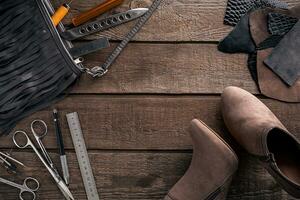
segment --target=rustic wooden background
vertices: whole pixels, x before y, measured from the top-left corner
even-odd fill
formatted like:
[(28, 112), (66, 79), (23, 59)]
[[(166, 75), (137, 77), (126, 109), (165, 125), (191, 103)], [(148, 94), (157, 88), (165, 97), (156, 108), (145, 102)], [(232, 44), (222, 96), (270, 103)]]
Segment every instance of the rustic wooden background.
[[(300, 105), (283, 103), (260, 96), (246, 66), (246, 55), (226, 55), (217, 51), (217, 43), (232, 29), (222, 23), (227, 0), (165, 0), (158, 10), (120, 57), (106, 76), (98, 80), (93, 80), (83, 75), (67, 98), (54, 106), (39, 112), (22, 121), (16, 129), (29, 130), (29, 125), (32, 120), (38, 118), (45, 120), (49, 124), (50, 133), (45, 141), (55, 163), (59, 166), (59, 158), (51, 116), (51, 110), (55, 107), (61, 111), (63, 131), (70, 169), (71, 179), (70, 188), (77, 199), (84, 200), (86, 197), (70, 135), (67, 126), (64, 114), (75, 111), (79, 113), (94, 173), (101, 199), (110, 200), (143, 200), (161, 200), (167, 192), (185, 172), (191, 160), (192, 149), (187, 130), (190, 121), (194, 118), (201, 119), (218, 132), (228, 141), (235, 146), (240, 158), (240, 168), (234, 180), (228, 196), (229, 200), (290, 200), (294, 199), (281, 189), (259, 164), (232, 141), (225, 127), (220, 114), (220, 94), (226, 86), (232, 85), (241, 87), (259, 96), (283, 122), (289, 130), (300, 138)], [(27, 176), (34, 176), (42, 183), (37, 199), (62, 199), (61, 194), (44, 168), (31, 150), (19, 150), (14, 148), (10, 137), (1, 138), (0, 149), (5, 150), (13, 149), (13, 156), (23, 161), (28, 167), (18, 176), (12, 176), (0, 169), (1, 177), (20, 182)], [(112, 48), (128, 32), (134, 23), (130, 23), (85, 39), (89, 40), (105, 35), (112, 39)], [(64, 23), (69, 23), (71, 17), (100, 3), (103, 0), (75, 0), (72, 5), (72, 11)], [(112, 49), (110, 48), (86, 57), (86, 66), (93, 66), (101, 63)], [(113, 12), (117, 12), (131, 8), (150, 5), (152, 0), (126, 0), (123, 5)], [(2, 184), (0, 190), (0, 199), (9, 200), (17, 199), (18, 191)], [(55, 8), (65, 1), (53, 0)], [(287, 0), (291, 7), (296, 4), (298, 0)]]

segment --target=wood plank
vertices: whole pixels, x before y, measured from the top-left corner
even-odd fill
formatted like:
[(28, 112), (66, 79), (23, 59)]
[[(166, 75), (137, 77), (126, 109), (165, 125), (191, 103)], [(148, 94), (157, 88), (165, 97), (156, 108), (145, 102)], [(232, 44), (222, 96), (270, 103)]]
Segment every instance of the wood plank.
[[(112, 66), (109, 71), (105, 76), (98, 79), (93, 79), (84, 75), (72, 91), (72, 93), (144, 93), (184, 94), (221, 93), (225, 87), (232, 85), (242, 87), (253, 93), (258, 93), (256, 86), (249, 73), (246, 62), (246, 55), (240, 54), (229, 55), (219, 52), (215, 44), (130, 44)], [(86, 57), (86, 66), (96, 66), (103, 63), (108, 54), (112, 50), (110, 48)]]
[[(164, 1), (158, 10), (144, 27), (142, 31), (136, 36), (134, 40), (139, 41), (218, 41), (224, 37), (231, 29), (231, 27), (223, 25), (223, 19), (227, 2), (227, 0), (164, 0)], [(72, 17), (97, 5), (105, 0), (86, 0), (84, 1), (74, 1), (72, 5), (72, 9), (65, 22), (66, 24), (70, 23)], [(130, 30), (134, 23), (134, 22), (127, 25), (123, 25), (107, 31), (92, 36), (86, 39), (94, 39), (102, 36), (106, 36), (112, 39), (117, 40), (122, 39), (125, 34)], [(126, 10), (130, 8), (143, 7), (147, 6), (151, 4), (151, 0), (125, 0), (124, 4), (114, 11), (118, 12)], [(62, 0), (52, 0), (56, 8), (57, 7), (66, 1)], [(299, 2), (295, 0), (285, 0), (292, 6)]]
[[(91, 152), (89, 155), (92, 165), (94, 174), (101, 199), (106, 200), (138, 200), (155, 200), (162, 199), (168, 191), (186, 171), (189, 165), (191, 157), (191, 153), (149, 153), (103, 152)], [(247, 199), (282, 200), (295, 200), (283, 191), (257, 162), (247, 155), (243, 155), (241, 161), (240, 168), (232, 185), (227, 199), (234, 200)], [(54, 200), (63, 198), (50, 176), (37, 158), (33, 153), (18, 151), (13, 154), (16, 158), (25, 162), (28, 167), (19, 176), (8, 175), (3, 168), (0, 168), (1, 177), (21, 183), (25, 177), (31, 176), (37, 178), (41, 185), (37, 199), (41, 199)], [(67, 152), (71, 177), (70, 189), (73, 193), (76, 199), (85, 200), (86, 198), (75, 153)], [(5, 185), (1, 184), (0, 191), (0, 199), (13, 200), (17, 199), (18, 191)], [(59, 166), (59, 158), (57, 154), (50, 154), (57, 166)]]
[[(227, 139), (229, 135), (226, 130), (220, 112), (220, 97), (214, 96), (118, 96), (80, 96), (70, 96), (55, 106), (61, 111), (62, 127), (66, 147), (70, 150), (73, 146), (64, 115), (64, 113), (78, 111), (86, 141), (89, 149), (145, 149), (160, 150), (191, 149), (190, 140), (188, 136), (188, 130), (189, 124), (192, 119), (197, 118), (202, 120)], [(282, 121), (291, 132), (296, 134), (300, 138), (299, 132), (300, 128), (299, 104), (287, 104), (271, 100), (263, 100)], [(51, 109), (46, 109), (30, 116), (19, 124), (17, 129), (23, 129), (29, 132), (29, 128), (30, 124), (33, 119), (42, 119), (46, 121), (49, 126), (49, 133), (44, 143), (47, 148), (56, 148), (56, 143), (52, 118)], [(10, 137), (1, 137), (0, 147), (5, 148), (10, 148), (14, 146)]]

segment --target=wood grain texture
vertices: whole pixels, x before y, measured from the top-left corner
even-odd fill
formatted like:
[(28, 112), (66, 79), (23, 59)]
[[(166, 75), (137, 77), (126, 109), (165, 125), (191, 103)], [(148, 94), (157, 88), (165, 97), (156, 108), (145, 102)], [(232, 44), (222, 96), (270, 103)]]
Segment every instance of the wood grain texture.
[[(130, 44), (111, 67), (106, 75), (98, 79), (93, 79), (84, 75), (72, 91), (72, 93), (150, 93), (159, 94), (163, 93), (168, 94), (208, 94), (221, 93), (225, 87), (232, 85), (242, 87), (253, 93), (258, 93), (256, 86), (249, 73), (246, 62), (246, 56), (241, 54), (230, 55), (219, 52), (215, 44)], [(112, 48), (84, 57), (87, 61), (84, 65), (89, 67), (102, 64)]]
[[(130, 152), (97, 152), (89, 152), (89, 158), (90, 158), (98, 190), (100, 195), (100, 199), (109, 200), (161, 200), (167, 192), (179, 179), (184, 174), (188, 167), (191, 159), (191, 153), (156, 153), (146, 152), (140, 153)], [(227, 199), (232, 200), (249, 199), (278, 200), (295, 200), (283, 191), (257, 162), (246, 154), (243, 154), (241, 159), (240, 168), (233, 182)], [(63, 198), (50, 176), (37, 158), (34, 153), (18, 151), (13, 153), (15, 157), (23, 161), (27, 165), (27, 169), (20, 169), (21, 174), (17, 176), (8, 175), (1, 167), (0, 169), (1, 177), (20, 183), (28, 176), (34, 177), (38, 179), (41, 185), (38, 195), (38, 199), (56, 200)], [(75, 153), (69, 152), (67, 153), (71, 179), (70, 190), (73, 192), (75, 199), (83, 200), (87, 199), (85, 193)], [(0, 183), (0, 198), (6, 200), (15, 200), (18, 194), (16, 190)], [(56, 166), (59, 166), (59, 155), (51, 153), (51, 156)]]
[[(143, 28), (141, 32), (133, 39), (137, 41), (218, 41), (224, 37), (231, 29), (231, 27), (223, 25), (223, 21), (227, 0), (164, 0), (161, 6), (149, 21)], [(65, 21), (66, 24), (70, 23), (72, 17), (97, 5), (105, 0), (86, 0), (84, 1), (74, 1), (72, 4), (72, 9)], [(102, 36), (106, 36), (112, 39), (117, 40), (122, 39), (134, 24), (136, 22), (131, 22), (131, 23), (114, 28), (108, 31), (107, 31), (94, 35), (86, 39), (94, 39)], [(123, 5), (115, 10), (113, 12), (118, 12), (138, 7), (147, 7), (151, 4), (152, 0), (125, 0)], [(52, 0), (56, 8), (57, 7), (66, 1), (62, 0)], [(296, 5), (299, 0), (287, 0), (290, 6)]]
[[(61, 111), (62, 127), (66, 147), (69, 149), (73, 147), (67, 124), (64, 115), (68, 112), (78, 111), (87, 145), (89, 149), (113, 149), (168, 150), (191, 149), (190, 140), (188, 133), (188, 128), (191, 120), (195, 118), (202, 120), (227, 139), (230, 139), (223, 122), (220, 111), (220, 98), (212, 96), (144, 96), (104, 96), (72, 96), (67, 98), (55, 106)], [(270, 108), (282, 121), (290, 131), (300, 138), (299, 132), (300, 128), (300, 117), (298, 113), (300, 104), (287, 104), (269, 100), (263, 100)], [(32, 120), (37, 118), (45, 120), (49, 126), (49, 133), (45, 142), (46, 148), (56, 148), (56, 143), (51, 110), (47, 109), (39, 112), (29, 117), (21, 122), (16, 129), (22, 129), (29, 132), (29, 127)], [(0, 148), (9, 148), (14, 146), (10, 137), (1, 138)]]
[[(188, 132), (189, 123), (194, 118), (199, 118), (215, 130), (233, 146), (240, 158), (240, 167), (234, 179), (227, 200), (295, 200), (280, 188), (268, 173), (250, 156), (241, 149), (232, 139), (227, 131), (221, 116), (220, 107), (220, 94), (226, 86), (233, 85), (241, 87), (257, 95), (257, 89), (246, 67), (246, 56), (237, 54), (233, 55), (224, 54), (217, 51), (216, 45), (232, 28), (223, 24), (223, 18), (227, 0), (164, 0), (162, 5), (134, 39), (135, 43), (130, 43), (106, 76), (96, 80), (83, 76), (73, 89), (70, 96), (54, 106), (36, 113), (23, 120), (16, 128), (29, 131), (30, 122), (34, 119), (44, 119), (49, 126), (49, 134), (44, 142), (57, 166), (59, 166), (59, 161), (51, 111), (55, 107), (61, 111), (62, 127), (71, 175), (71, 189), (76, 199), (85, 200), (86, 196), (72, 142), (64, 115), (68, 112), (78, 111), (100, 196), (104, 200), (158, 200), (163, 198), (167, 192), (180, 178), (188, 168), (192, 154), (192, 147)], [(12, 155), (24, 162), (28, 167), (18, 176), (8, 175), (1, 166), (0, 173), (2, 177), (21, 183), (26, 176), (37, 177), (42, 185), (37, 199), (57, 200), (63, 198), (45, 169), (29, 149), (23, 150), (15, 149), (11, 137), (1, 137), (0, 150), (7, 150), (14, 147)], [(262, 99), (286, 126), (293, 133), (299, 138), (300, 123), (299, 108), (300, 104), (289, 104), (267, 99)], [(134, 24), (132, 22), (83, 39), (89, 40), (105, 36), (113, 40), (121, 40)], [(99, 4), (105, 0), (73, 1), (71, 14), (66, 18), (65, 23), (69, 23), (72, 16)], [(86, 57), (85, 65), (91, 67), (101, 64), (115, 45), (113, 42), (112, 47)], [(111, 13), (123, 11), (132, 8), (149, 6), (152, 0), (125, 0), (123, 5)], [(0, 183), (0, 199), (9, 200), (17, 200), (18, 191)], [(51, 0), (57, 8), (65, 0)], [(299, 0), (286, 0), (291, 6), (296, 4)]]

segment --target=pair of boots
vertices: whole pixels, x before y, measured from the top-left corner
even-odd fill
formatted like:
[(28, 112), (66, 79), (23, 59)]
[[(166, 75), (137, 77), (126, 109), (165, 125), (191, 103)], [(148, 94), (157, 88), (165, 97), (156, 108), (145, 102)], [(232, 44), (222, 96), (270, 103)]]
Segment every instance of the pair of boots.
[[(300, 198), (300, 143), (282, 124), (270, 110), (260, 101), (254, 96), (246, 91), (236, 87), (230, 87), (225, 89), (222, 95), (222, 113), (226, 125), (233, 136), (250, 154), (254, 155), (282, 187), (290, 194), (295, 197)], [(201, 121), (193, 120), (191, 135), (194, 147), (194, 151), (191, 165), (185, 174), (168, 193), (164, 200), (217, 200), (226, 199), (227, 192), (232, 178), (238, 167), (238, 159), (235, 153), (228, 144), (211, 129)]]

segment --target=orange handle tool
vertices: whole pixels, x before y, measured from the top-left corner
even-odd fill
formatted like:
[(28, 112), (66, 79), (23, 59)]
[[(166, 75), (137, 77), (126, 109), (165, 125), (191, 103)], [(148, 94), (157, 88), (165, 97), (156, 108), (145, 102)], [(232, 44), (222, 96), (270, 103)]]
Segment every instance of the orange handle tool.
[(78, 16), (77, 16), (71, 20), (74, 26), (78, 26), (90, 20), (91, 19), (96, 17), (119, 5), (125, 0), (108, 0), (94, 8), (85, 12), (84, 12)]
[(60, 6), (58, 10), (56, 11), (52, 17), (52, 20), (55, 27), (58, 25), (67, 14), (69, 12), (70, 8), (69, 4), (62, 4), (64, 5)]

